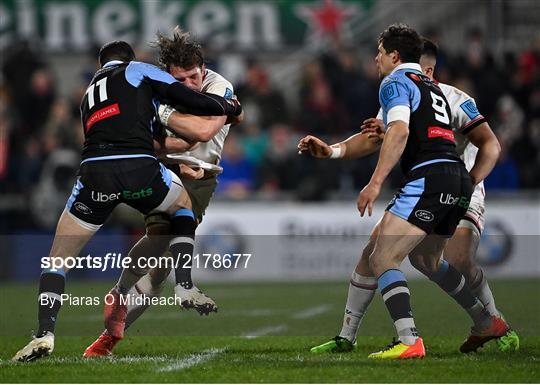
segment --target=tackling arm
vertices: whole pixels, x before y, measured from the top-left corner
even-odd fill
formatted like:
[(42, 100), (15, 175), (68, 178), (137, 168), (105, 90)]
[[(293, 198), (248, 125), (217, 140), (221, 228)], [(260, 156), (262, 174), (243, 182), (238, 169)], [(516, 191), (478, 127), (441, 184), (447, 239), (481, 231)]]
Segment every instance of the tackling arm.
[(354, 159), (370, 155), (378, 151), (381, 147), (381, 143), (377, 138), (369, 137), (367, 133), (358, 133), (348, 138), (344, 141), (332, 146), (341, 146), (343, 153), (343, 158), (348, 159)]
[(160, 121), (178, 135), (192, 142), (207, 142), (216, 135), (221, 128), (225, 125), (227, 118), (226, 116), (197, 116), (188, 114), (184, 114), (174, 110), (172, 107), (165, 105), (161, 105), (159, 109)]
[(311, 156), (322, 159), (327, 158), (337, 158), (354, 159), (369, 155), (377, 151), (380, 147), (380, 141), (378, 137), (373, 136), (370, 134), (359, 133), (352, 136), (342, 142), (331, 145), (331, 146), (315, 136), (308, 135), (300, 140), (298, 146), (299, 153), (304, 153), (309, 152)]
[(169, 153), (179, 153), (184, 152), (189, 150), (193, 147), (194, 143), (188, 142), (186, 140), (179, 138), (167, 136), (154, 136), (154, 148), (158, 157), (160, 157)]
[(469, 173), (475, 186), (488, 176), (494, 167), (499, 157), (501, 150), (498, 140), (487, 122), (484, 122), (466, 134), (471, 143), (475, 145), (478, 149), (474, 165)]
[(208, 116), (229, 115), (235, 116), (241, 114), (242, 110), (241, 106), (237, 100), (227, 100), (219, 96), (211, 94), (204, 94), (190, 89), (176, 80), (176, 79), (166, 72), (152, 65), (140, 62), (131, 61), (125, 71), (126, 80), (135, 87), (139, 87), (143, 81), (148, 83), (154, 92), (161, 99), (167, 100), (172, 104), (181, 106), (185, 108), (191, 113)]

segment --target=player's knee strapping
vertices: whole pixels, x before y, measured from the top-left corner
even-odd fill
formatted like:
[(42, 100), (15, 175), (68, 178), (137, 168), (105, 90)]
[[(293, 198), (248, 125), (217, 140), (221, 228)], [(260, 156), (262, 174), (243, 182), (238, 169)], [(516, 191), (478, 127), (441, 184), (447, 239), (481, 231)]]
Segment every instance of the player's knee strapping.
[(52, 269), (47, 269), (42, 271), (40, 278), (39, 293), (38, 301), (39, 305), (38, 317), (39, 321), (39, 329), (36, 336), (41, 336), (48, 332), (54, 333), (54, 331), (57, 315), (61, 306), (61, 297), (65, 290), (65, 273), (63, 269), (54, 270)]
[(195, 232), (197, 225), (193, 211), (188, 209), (180, 209), (173, 214), (171, 220), (171, 234), (172, 238), (169, 245), (169, 249), (173, 257), (176, 264), (175, 269), (175, 275), (176, 283), (187, 289), (193, 288), (193, 284), (191, 278), (191, 270), (194, 245)]
[(405, 275), (400, 270), (394, 269), (390, 269), (383, 273), (378, 279), (378, 285), (384, 301), (394, 322), (395, 327), (401, 341), (406, 344), (410, 345), (414, 344), (418, 335), (412, 315), (410, 303), (410, 294)]

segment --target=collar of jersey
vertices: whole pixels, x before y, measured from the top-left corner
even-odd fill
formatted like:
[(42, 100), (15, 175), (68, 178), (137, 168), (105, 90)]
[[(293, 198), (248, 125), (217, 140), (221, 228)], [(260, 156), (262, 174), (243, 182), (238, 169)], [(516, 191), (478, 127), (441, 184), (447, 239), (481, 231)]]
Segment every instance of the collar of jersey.
[(420, 64), (410, 62), (412, 63), (403, 63), (397, 66), (391, 73), (392, 74), (400, 70), (414, 70), (419, 72), (422, 73), (422, 70)]
[(123, 63), (123, 61), (117, 60), (114, 60), (110, 61), (103, 65), (102, 68), (105, 68), (110, 66), (119, 64)]

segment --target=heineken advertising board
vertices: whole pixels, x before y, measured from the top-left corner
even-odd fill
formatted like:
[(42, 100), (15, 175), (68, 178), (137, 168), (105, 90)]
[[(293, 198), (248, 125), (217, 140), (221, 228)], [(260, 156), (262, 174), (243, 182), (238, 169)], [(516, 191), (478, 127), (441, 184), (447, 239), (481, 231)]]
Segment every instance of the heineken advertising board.
[(0, 5), (0, 49), (21, 38), (31, 39), (48, 51), (84, 50), (94, 44), (99, 45), (111, 40), (120, 39), (135, 43), (145, 43), (153, 40), (157, 31), (168, 33), (176, 24), (191, 32), (199, 40), (219, 50), (229, 49), (244, 50), (277, 50), (287, 47), (303, 46), (310, 39), (316, 39), (326, 34), (341, 33), (354, 20), (365, 17), (375, 0), (250, 0), (239, 1), (223, 0), (176, 1), (164, 0), (16, 0), (1, 0)]

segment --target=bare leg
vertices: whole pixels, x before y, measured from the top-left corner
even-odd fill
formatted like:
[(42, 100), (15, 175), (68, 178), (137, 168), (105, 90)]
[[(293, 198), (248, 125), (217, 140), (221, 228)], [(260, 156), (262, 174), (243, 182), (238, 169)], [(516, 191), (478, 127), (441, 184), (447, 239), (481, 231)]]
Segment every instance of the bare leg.
[(398, 335), (401, 342), (407, 345), (414, 345), (418, 337), (410, 305), (410, 295), (406, 278), (399, 268), (403, 260), (422, 240), (426, 235), (424, 231), (389, 212), (386, 212), (381, 223), (380, 232), (373, 251), (370, 257), (370, 266), (378, 278), (378, 286), (394, 323)]

